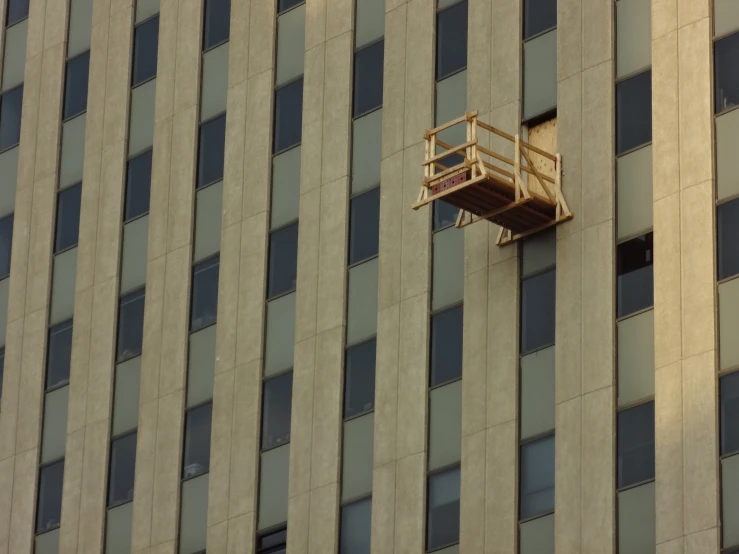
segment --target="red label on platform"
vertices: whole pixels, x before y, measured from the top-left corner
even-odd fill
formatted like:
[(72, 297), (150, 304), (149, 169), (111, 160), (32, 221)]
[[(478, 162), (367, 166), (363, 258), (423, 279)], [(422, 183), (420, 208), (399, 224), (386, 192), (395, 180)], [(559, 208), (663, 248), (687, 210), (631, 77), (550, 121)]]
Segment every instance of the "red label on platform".
[(432, 186), (432, 194), (436, 194), (443, 191), (447, 190), (462, 183), (466, 180), (466, 174), (467, 173), (463, 172), (445, 179), (436, 185)]

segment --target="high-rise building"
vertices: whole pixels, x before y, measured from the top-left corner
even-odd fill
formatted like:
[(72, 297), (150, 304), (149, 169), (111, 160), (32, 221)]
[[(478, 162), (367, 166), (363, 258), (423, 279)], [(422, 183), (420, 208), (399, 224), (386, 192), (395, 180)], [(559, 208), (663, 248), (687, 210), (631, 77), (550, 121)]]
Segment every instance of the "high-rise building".
[(0, 554), (574, 554), (739, 554), (739, 0), (0, 0)]

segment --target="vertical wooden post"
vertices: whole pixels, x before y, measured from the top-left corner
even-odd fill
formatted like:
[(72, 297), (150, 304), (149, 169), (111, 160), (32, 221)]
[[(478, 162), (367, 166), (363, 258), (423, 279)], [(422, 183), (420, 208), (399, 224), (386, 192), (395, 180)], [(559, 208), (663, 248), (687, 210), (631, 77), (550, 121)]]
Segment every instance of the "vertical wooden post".
[(520, 158), (520, 135), (516, 133), (515, 138), (514, 161), (514, 175), (515, 195), (515, 199), (517, 203), (520, 200), (521, 196), (521, 187)]

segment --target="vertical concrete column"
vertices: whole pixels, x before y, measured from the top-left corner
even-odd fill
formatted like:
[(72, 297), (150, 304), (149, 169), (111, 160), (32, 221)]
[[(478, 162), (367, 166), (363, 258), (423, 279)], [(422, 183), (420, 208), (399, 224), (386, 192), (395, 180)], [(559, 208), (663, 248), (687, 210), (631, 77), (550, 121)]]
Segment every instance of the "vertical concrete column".
[(108, 449), (117, 323), (118, 271), (121, 242), (121, 212), (125, 177), (133, 8), (132, 4), (97, 0), (93, 4), (93, 19), (80, 226), (69, 402), (60, 548), (61, 554), (98, 551), (103, 547), (105, 520)]
[(35, 523), (35, 505), (45, 362), (45, 349), (51, 281), (51, 251), (54, 232), (54, 220), (58, 151), (61, 135), (61, 106), (65, 56), (66, 19), (67, 2), (63, 0), (39, 0), (30, 6), (29, 16), (20, 146), (10, 282), (3, 404), (0, 419), (0, 478), (3, 484), (0, 494), (0, 552), (30, 554), (33, 550)]
[(557, 229), (556, 406), (555, 546), (558, 552), (607, 554), (615, 551), (615, 356), (614, 343), (615, 323), (614, 154), (613, 4), (608, 2), (582, 2), (578, 0), (561, 0), (558, 5), (558, 148), (562, 156), (563, 190), (575, 218)]
[(288, 515), (288, 550), (289, 554), (331, 552), (337, 550), (342, 413), (344, 340), (346, 304), (346, 276), (350, 139), (352, 98), (353, 16), (354, 1), (350, 0), (308, 0), (306, 7), (306, 30), (300, 198), (294, 370)]
[(229, 82), (227, 112), (219, 297), (209, 491), (208, 536), (208, 551), (217, 554), (250, 554), (254, 551), (258, 487), (260, 407), (265, 317), (265, 286), (269, 216), (273, 88), (274, 78), (273, 54), (275, 46), (275, 3), (256, 0), (233, 0), (231, 6), (231, 28), (229, 48)]
[[(465, 229), (465, 271), (461, 515), (460, 543), (462, 552), (515, 553), (517, 532), (517, 488), (518, 308), (518, 291), (519, 287), (517, 245), (498, 247), (496, 241), (499, 228), (484, 221)], [(512, 134), (520, 133), (520, 41), (521, 37), (520, 4), (513, 0), (471, 0), (469, 4), (468, 71), (468, 110), (478, 110), (480, 119)], [(497, 138), (484, 145), (506, 156), (513, 156), (513, 145)], [(481, 135), (481, 142), (491, 138)]]
[(147, 263), (147, 284), (144, 323), (139, 422), (133, 515), (132, 552), (175, 553), (177, 541), (181, 469), (181, 450), (188, 341), (194, 185), (198, 126), (199, 83), (202, 31), (202, 0), (162, 0), (160, 11), (157, 81)]
[(421, 165), (424, 155), (423, 132), (434, 124), (434, 39), (435, 3), (428, 0), (387, 0), (386, 4), (381, 187), (378, 295), (378, 318), (373, 495), (372, 512), (372, 552), (378, 554), (416, 554), (424, 551), (426, 481), (427, 411), (430, 269), (430, 230), (431, 206), (414, 212), (409, 206), (416, 200), (423, 173)]
[(655, 369), (656, 531), (658, 553), (683, 552), (693, 554), (719, 551), (716, 360), (714, 212), (711, 84), (713, 77), (711, 61), (712, 28), (710, 16), (711, 3), (705, 0), (670, 3), (653, 0), (652, 7), (654, 202), (655, 260), (654, 265), (655, 299)]

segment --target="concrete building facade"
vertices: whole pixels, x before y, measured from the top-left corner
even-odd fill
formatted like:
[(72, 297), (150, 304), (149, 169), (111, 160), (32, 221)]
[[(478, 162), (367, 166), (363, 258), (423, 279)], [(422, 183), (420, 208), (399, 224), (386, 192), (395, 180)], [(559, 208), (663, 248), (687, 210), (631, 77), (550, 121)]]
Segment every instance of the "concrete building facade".
[[(15, 554), (605, 554), (727, 554), (739, 552), (739, 63), (739, 0), (1, 0), (0, 16), (0, 553)], [(486, 221), (457, 229), (456, 211), (443, 202), (412, 211), (423, 178), (424, 132), (466, 113), (561, 157), (563, 191), (574, 218), (505, 246), (497, 245), (498, 227)], [(442, 131), (449, 144), (465, 143), (464, 124)], [(495, 138), (483, 145), (511, 158), (512, 144)]]

